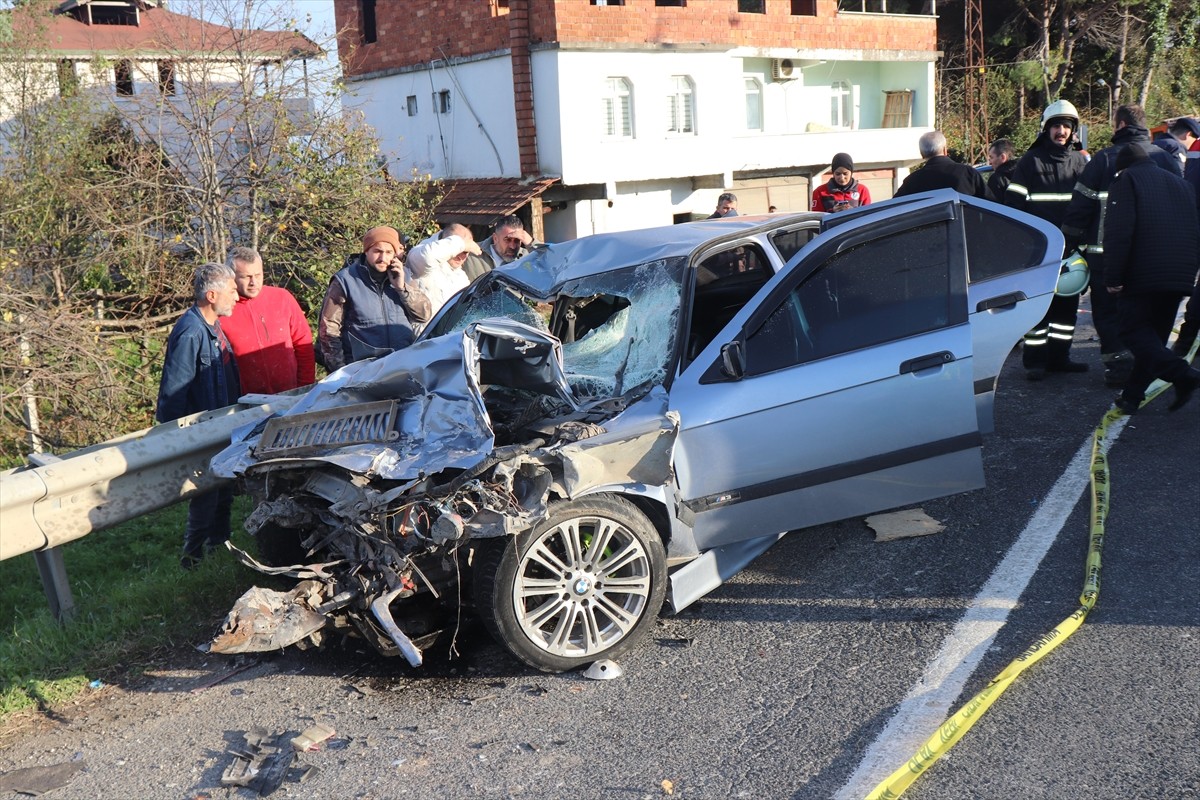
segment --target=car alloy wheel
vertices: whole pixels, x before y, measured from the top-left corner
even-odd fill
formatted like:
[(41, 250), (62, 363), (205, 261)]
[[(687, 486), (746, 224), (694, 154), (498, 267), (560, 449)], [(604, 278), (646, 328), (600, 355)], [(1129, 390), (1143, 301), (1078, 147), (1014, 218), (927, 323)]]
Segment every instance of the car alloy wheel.
[(665, 553), (660, 535), (647, 518), (628, 501), (615, 496), (599, 495), (556, 504), (544, 522), (516, 536), (480, 541), (475, 567), (476, 602), (481, 616), (492, 635), (523, 661), (543, 671), (558, 672), (586, 665), (601, 658), (614, 658), (634, 646), (649, 630), (662, 605), (666, 586)]

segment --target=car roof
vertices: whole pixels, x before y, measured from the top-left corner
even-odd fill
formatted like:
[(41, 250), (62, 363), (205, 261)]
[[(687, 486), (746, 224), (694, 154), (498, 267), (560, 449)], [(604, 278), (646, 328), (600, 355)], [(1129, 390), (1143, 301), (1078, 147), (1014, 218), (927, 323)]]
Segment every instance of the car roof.
[(798, 212), (793, 214), (772, 214), (730, 217), (658, 227), (596, 234), (565, 242), (549, 244), (536, 249), (526, 256), (496, 270), (539, 294), (547, 294), (562, 283), (626, 267), (672, 257), (686, 256), (706, 244), (724, 239), (736, 239), (820, 217), (820, 213)]

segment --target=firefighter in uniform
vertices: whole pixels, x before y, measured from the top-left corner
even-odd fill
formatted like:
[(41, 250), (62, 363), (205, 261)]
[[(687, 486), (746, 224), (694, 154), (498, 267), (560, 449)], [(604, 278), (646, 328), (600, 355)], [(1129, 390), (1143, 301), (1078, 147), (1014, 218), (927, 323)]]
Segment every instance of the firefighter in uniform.
[(1114, 387), (1124, 387), (1133, 366), (1133, 357), (1119, 339), (1120, 322), (1116, 298), (1105, 289), (1103, 235), (1104, 215), (1109, 189), (1117, 174), (1116, 156), (1128, 144), (1138, 144), (1149, 153), (1151, 142), (1143, 109), (1137, 105), (1122, 105), (1115, 112), (1112, 145), (1094, 154), (1075, 185), (1073, 195), (1063, 218), (1062, 228), (1068, 252), (1080, 248), (1087, 260), (1090, 271), (1091, 305), (1093, 321), (1100, 343), (1100, 351), (1105, 371), (1105, 384)]
[[(1033, 144), (1018, 162), (1004, 197), (1005, 204), (1044, 219), (1057, 227), (1061, 226), (1073, 189), (1086, 165), (1086, 158), (1075, 148), (1075, 135), (1079, 128), (1079, 116), (1074, 106), (1065, 100), (1056, 100), (1042, 114), (1042, 131)], [(1040, 380), (1049, 372), (1085, 372), (1088, 365), (1070, 360), (1070, 350), (1075, 328), (1079, 299), (1079, 295), (1063, 296), (1056, 293), (1043, 320), (1024, 337), (1023, 365), (1030, 380)]]

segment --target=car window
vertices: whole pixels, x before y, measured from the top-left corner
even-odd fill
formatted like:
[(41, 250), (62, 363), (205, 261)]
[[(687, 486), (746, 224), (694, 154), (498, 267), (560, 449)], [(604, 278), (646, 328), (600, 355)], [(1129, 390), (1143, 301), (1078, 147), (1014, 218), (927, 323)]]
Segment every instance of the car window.
[(1035, 229), (1010, 218), (973, 205), (963, 204), (962, 213), (966, 230), (969, 278), (973, 283), (1006, 274), (1038, 266), (1046, 250), (1046, 240), (1043, 234)]
[(687, 343), (684, 355), (685, 365), (695, 358), (733, 318), (772, 276), (773, 272), (763, 251), (755, 244), (743, 244), (706, 257), (695, 269), (695, 282)]
[(753, 376), (944, 327), (953, 321), (949, 232), (949, 223), (940, 222), (884, 236), (831, 256), (803, 279), (745, 341), (746, 374)]
[(501, 273), (488, 273), (473, 290), (468, 290), (439, 320), (430, 337), (465, 329), (470, 323), (501, 316), (553, 334), (561, 341), (564, 369), (570, 387), (581, 398), (617, 396), (634, 387), (663, 382), (673, 351), (679, 316), (685, 257), (672, 257), (563, 282), (548, 298), (533, 295)]
[(816, 235), (817, 231), (815, 225), (798, 229), (781, 231), (771, 234), (770, 241), (780, 255), (782, 261), (786, 263)]
[[(673, 352), (678, 325), (684, 258), (670, 258), (567, 283), (557, 297), (551, 330), (563, 343), (563, 359), (568, 381), (577, 395), (584, 398), (617, 396), (635, 387), (663, 383)], [(575, 319), (573, 332), (569, 327), (572, 315)]]

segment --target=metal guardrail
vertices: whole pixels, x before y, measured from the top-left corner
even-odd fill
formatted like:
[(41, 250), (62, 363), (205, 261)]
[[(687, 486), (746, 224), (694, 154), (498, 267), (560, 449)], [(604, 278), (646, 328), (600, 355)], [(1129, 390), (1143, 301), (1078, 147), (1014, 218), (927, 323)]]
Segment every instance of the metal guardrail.
[(208, 473), (208, 461), (229, 443), (233, 430), (293, 406), (302, 395), (246, 395), (238, 405), (190, 416), (66, 454), (40, 464), (0, 472), (0, 560), (58, 546), (162, 508), (228, 482)]

